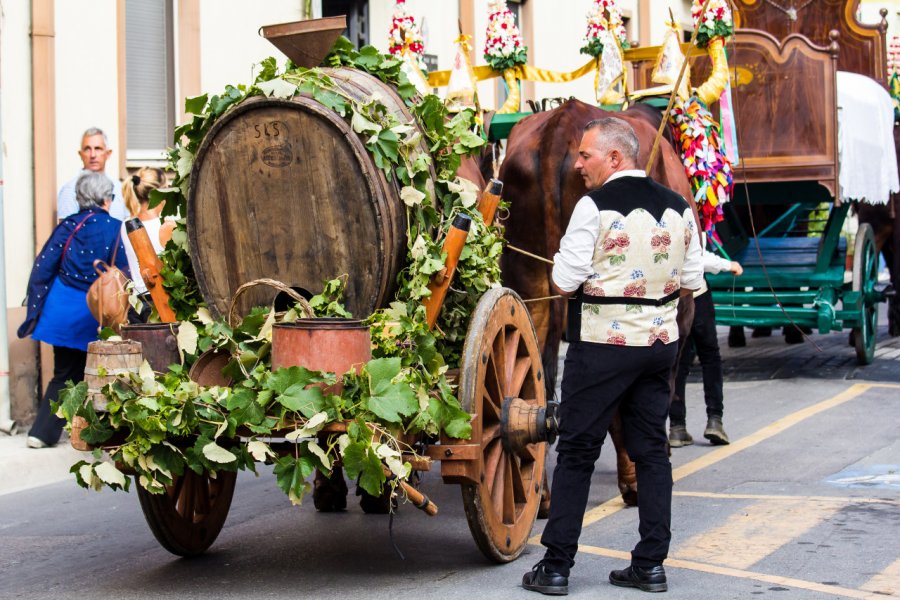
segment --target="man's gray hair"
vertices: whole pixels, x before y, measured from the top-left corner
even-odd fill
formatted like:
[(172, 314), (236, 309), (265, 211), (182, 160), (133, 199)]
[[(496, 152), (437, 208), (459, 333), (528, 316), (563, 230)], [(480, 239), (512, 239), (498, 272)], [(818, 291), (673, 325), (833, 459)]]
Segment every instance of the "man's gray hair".
[(106, 200), (112, 198), (114, 193), (114, 183), (103, 173), (91, 171), (85, 171), (79, 176), (75, 187), (76, 199), (80, 209), (83, 210), (95, 207), (101, 207), (105, 204)]
[(584, 132), (595, 129), (600, 133), (597, 143), (601, 150), (619, 150), (625, 158), (636, 165), (640, 148), (639, 141), (631, 125), (624, 120), (616, 117), (605, 117), (589, 122), (585, 127)]
[(107, 136), (103, 130), (99, 128), (95, 127), (91, 127), (84, 131), (82, 136), (82, 140), (87, 137), (98, 135), (103, 136), (104, 143), (108, 148), (109, 142)]

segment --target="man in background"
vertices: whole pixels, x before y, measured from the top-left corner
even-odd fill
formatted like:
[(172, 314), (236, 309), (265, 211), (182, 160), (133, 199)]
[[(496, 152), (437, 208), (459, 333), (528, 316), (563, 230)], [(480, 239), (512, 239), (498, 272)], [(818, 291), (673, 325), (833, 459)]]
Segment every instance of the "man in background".
[[(82, 137), (81, 146), (78, 152), (83, 164), (83, 169), (71, 179), (62, 186), (58, 194), (57, 205), (57, 217), (60, 222), (70, 215), (77, 213), (79, 209), (75, 194), (75, 185), (80, 175), (85, 171), (91, 171), (105, 173), (106, 163), (112, 152), (108, 147), (108, 141), (104, 132), (100, 128), (93, 127), (86, 130)], [(112, 217), (124, 221), (128, 216), (121, 191), (121, 185), (119, 181), (107, 176), (109, 180), (113, 183), (114, 197), (109, 213)]]

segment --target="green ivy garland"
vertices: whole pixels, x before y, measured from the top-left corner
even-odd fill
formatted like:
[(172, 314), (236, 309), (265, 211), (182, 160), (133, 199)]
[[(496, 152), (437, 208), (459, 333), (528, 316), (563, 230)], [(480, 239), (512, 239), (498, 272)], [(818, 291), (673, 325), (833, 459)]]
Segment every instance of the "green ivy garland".
[[(188, 468), (198, 473), (255, 468), (255, 461), (273, 461), (278, 485), (296, 504), (311, 487), (307, 479), (317, 470), (329, 475), (337, 462), (370, 494), (379, 495), (387, 481), (385, 470), (394, 476), (390, 485), (409, 476), (409, 467), (400, 457), (413, 449), (401, 442), (410, 436), (469, 438), (471, 434), (470, 416), (462, 410), (446, 373), (458, 364), (469, 318), (480, 295), (500, 282), (499, 257), (503, 248), (502, 231), (485, 225), (475, 207), (478, 189), (454, 177), (463, 157), (479, 152), (485, 143), (469, 110), (450, 117), (439, 97), (419, 97), (400, 69), (401, 62), (368, 46), (357, 51), (342, 37), (324, 64), (362, 69), (393, 85), (415, 117), (415, 123), (402, 123), (375, 97), (360, 102), (343, 94), (323, 70), (288, 66), (280, 73), (273, 58), (265, 59), (252, 86), (228, 86), (221, 95), (188, 98), (185, 105), (193, 120), (177, 128), (169, 162), (176, 175), (172, 187), (152, 193), (151, 204), (166, 200), (165, 215), (185, 215), (192, 162), (206, 133), (228, 109), (255, 95), (286, 97), (303, 94), (344, 116), (363, 139), (377, 166), (397, 185), (408, 214), (408, 266), (399, 274), (396, 301), (366, 319), (371, 328), (374, 358), (358, 373), (343, 374), (340, 395), (327, 391), (338, 375), (293, 367), (272, 372), (270, 357), (272, 324), (299, 318), (296, 307), (281, 316), (269, 307), (256, 307), (236, 326), (210, 317), (197, 288), (191, 264), (184, 220), (180, 221), (163, 254), (163, 280), (179, 322), (178, 343), (184, 362), (158, 377), (145, 365), (139, 374), (119, 378), (104, 388), (105, 411), (95, 412), (84, 382), (63, 391), (56, 409), (70, 423), (79, 416), (88, 424), (79, 434), (86, 443), (104, 447), (112, 463), (97, 449), (91, 462), (81, 461), (71, 468), (82, 487), (128, 489), (130, 481), (116, 464), (136, 473), (140, 486), (159, 494)], [(436, 331), (427, 329), (423, 304), (431, 277), (443, 267), (442, 244), (451, 220), (460, 212), (472, 217), (472, 226)], [(188, 369), (200, 354), (215, 348), (233, 356), (225, 372), (232, 386), (203, 388), (188, 378)], [(318, 316), (348, 316), (341, 303), (345, 278), (326, 282), (324, 291), (309, 302)], [(268, 440), (281, 435), (293, 443), (290, 454), (277, 456)], [(347, 423), (346, 430), (322, 437), (322, 429), (334, 422)], [(430, 154), (417, 151), (423, 135)], [(432, 165), (438, 180), (429, 182)], [(239, 432), (250, 437), (240, 442)]]

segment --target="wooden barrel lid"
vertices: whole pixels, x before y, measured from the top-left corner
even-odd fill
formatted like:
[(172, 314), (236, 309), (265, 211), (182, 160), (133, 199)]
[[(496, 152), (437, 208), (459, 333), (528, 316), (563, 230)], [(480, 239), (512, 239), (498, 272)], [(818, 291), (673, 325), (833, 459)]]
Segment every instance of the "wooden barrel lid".
[(142, 346), (140, 342), (131, 340), (99, 340), (88, 343), (88, 354), (103, 355), (142, 354)]

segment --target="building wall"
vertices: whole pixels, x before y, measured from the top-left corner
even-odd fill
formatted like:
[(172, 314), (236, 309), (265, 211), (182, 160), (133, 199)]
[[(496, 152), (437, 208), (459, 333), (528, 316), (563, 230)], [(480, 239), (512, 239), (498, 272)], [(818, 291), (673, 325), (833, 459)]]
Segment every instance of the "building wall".
[[(202, 0), (200, 4), (200, 21), (201, 93), (207, 92), (213, 94), (221, 92), (227, 84), (251, 83), (255, 76), (252, 66), (268, 56), (276, 56), (279, 64), (283, 64), (287, 58), (257, 32), (262, 25), (302, 20), (304, 3), (300, 0), (266, 0), (262, 2), (248, 2), (244, 0)], [(178, 109), (183, 107), (183, 99), (178, 99)]]
[(2, 122), (3, 188), (5, 272), (7, 281), (6, 306), (18, 306), (23, 300), (32, 262), (32, 249), (34, 245), (33, 178), (33, 148), (31, 93), (31, 3), (14, 0), (3, 0), (0, 4), (0, 54), (3, 62), (0, 71), (0, 122)]
[[(82, 167), (78, 152), (83, 131), (90, 127), (100, 127), (107, 135), (113, 154), (106, 166), (107, 172), (112, 178), (119, 178), (117, 155), (125, 150), (118, 147), (119, 131), (118, 127), (119, 117), (117, 63), (117, 21), (116, 0), (55, 0), (56, 92), (57, 188), (77, 174)], [(55, 202), (55, 198), (38, 198), (36, 202)]]
[(34, 403), (37, 395), (36, 343), (29, 339), (19, 340), (15, 331), (24, 318), (24, 308), (19, 307), (23, 300), (32, 262), (34, 242), (34, 209), (32, 109), (31, 38), (31, 3), (18, 0), (3, 0), (0, 4), (0, 112), (2, 135), (0, 148), (2, 152), (3, 238), (5, 262), (6, 299), (7, 340), (9, 351), (9, 381), (12, 418), (20, 423), (32, 419)]

